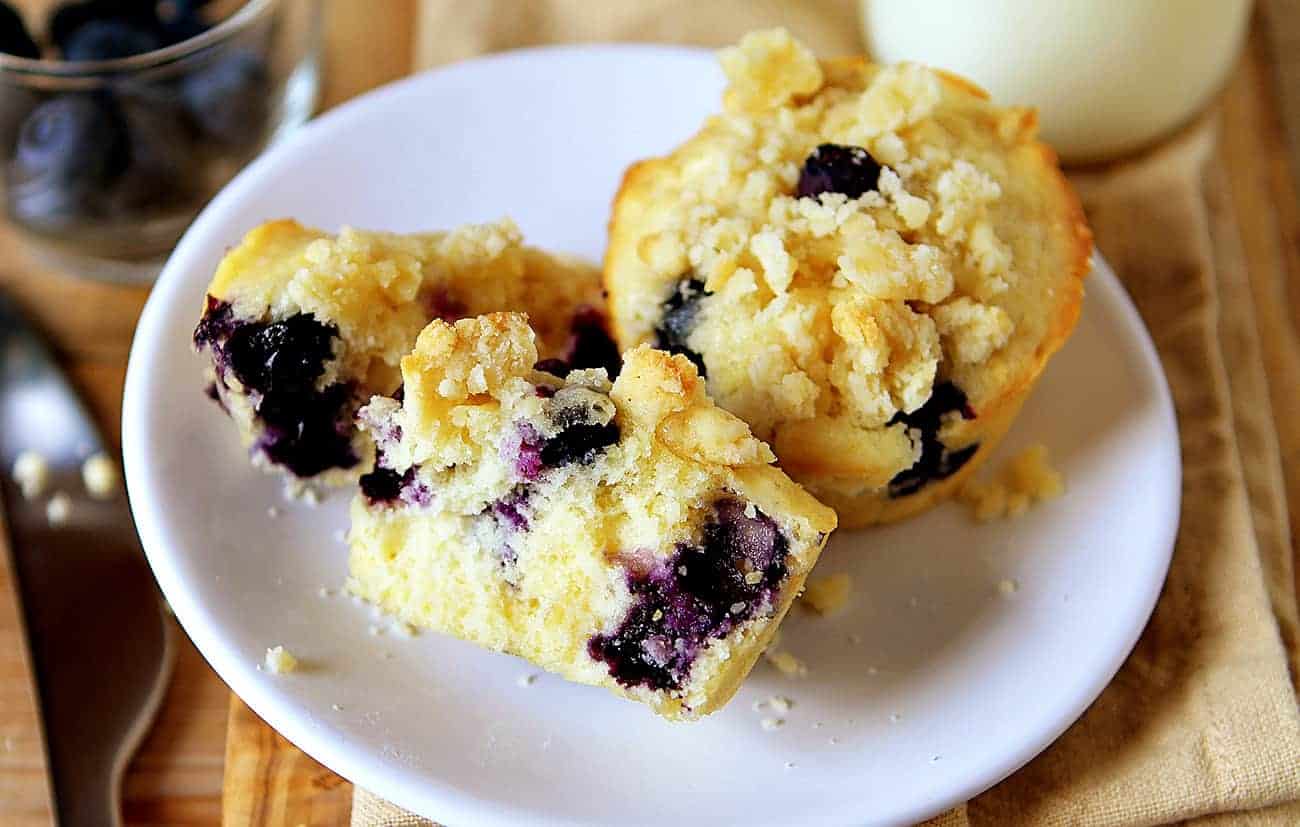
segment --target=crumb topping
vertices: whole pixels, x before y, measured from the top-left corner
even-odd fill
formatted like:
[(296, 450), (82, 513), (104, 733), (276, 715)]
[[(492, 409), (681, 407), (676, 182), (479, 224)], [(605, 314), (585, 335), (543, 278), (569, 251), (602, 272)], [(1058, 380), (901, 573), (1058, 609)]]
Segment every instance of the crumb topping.
[(1040, 444), (1034, 444), (1010, 460), (998, 471), (994, 479), (986, 481), (968, 480), (959, 493), (959, 498), (969, 509), (976, 521), (985, 522), (1000, 518), (1021, 516), (1035, 503), (1057, 498), (1065, 491), (1062, 474), (1050, 465), (1047, 448)]

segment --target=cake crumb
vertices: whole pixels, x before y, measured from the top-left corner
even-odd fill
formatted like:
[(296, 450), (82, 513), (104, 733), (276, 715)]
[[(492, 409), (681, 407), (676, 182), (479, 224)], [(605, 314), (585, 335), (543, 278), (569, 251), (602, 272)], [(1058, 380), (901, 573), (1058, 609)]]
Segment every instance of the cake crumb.
[(787, 769), (792, 769), (798, 766), (793, 762), (788, 761), (783, 765)]
[(532, 673), (528, 673), (518, 677), (516, 681), (517, 685), (523, 688), (531, 687), (536, 681), (538, 676)]
[(264, 661), (266, 669), (270, 674), (285, 674), (295, 671), (299, 663), (296, 657), (286, 650), (283, 646), (277, 645), (266, 650)]
[(336, 712), (342, 711), (343, 707), (339, 704), (335, 703), (331, 705), (331, 709)]
[(847, 637), (850, 644), (856, 645), (861, 644), (862, 640), (862, 636), (857, 633), (850, 633)]
[(805, 677), (808, 671), (806, 664), (789, 652), (781, 651), (774, 651), (770, 649), (764, 653), (764, 658), (782, 673), (788, 677)]
[(72, 500), (66, 492), (58, 491), (53, 494), (46, 505), (46, 516), (50, 525), (60, 525), (66, 523), (71, 516)]
[(11, 472), (13, 480), (19, 487), (22, 495), (25, 499), (30, 500), (40, 497), (46, 490), (49, 479), (49, 466), (45, 457), (36, 451), (27, 450), (20, 453), (16, 459)]
[(400, 637), (406, 639), (411, 639), (415, 637), (417, 632), (414, 626), (405, 622), (399, 621), (392, 625), (392, 630)]
[(840, 611), (847, 602), (852, 585), (852, 579), (848, 574), (839, 573), (827, 577), (808, 580), (801, 598), (803, 604), (818, 614), (825, 616)]
[(278, 518), (281, 512), (276, 506), (271, 506), (267, 508), (267, 516), (273, 519)]
[(382, 634), (384, 630), (379, 625), (375, 624), (370, 624), (367, 629), (369, 636), (378, 636)]
[(105, 452), (98, 452), (84, 460), (81, 469), (83, 483), (88, 493), (94, 498), (100, 500), (110, 499), (118, 490), (120, 478), (116, 464)]
[(768, 706), (775, 712), (779, 714), (785, 714), (789, 712), (794, 704), (792, 700), (787, 697), (778, 695), (773, 695), (767, 702)]
[(1019, 583), (1016, 579), (1006, 578), (998, 582), (998, 590), (1001, 595), (1008, 597), (1016, 593), (1019, 588)]
[(969, 480), (959, 491), (959, 500), (965, 504), (976, 521), (986, 522), (996, 519), (1022, 516), (1033, 504), (1057, 498), (1065, 491), (1061, 473), (1050, 466), (1046, 447), (1036, 443), (1009, 460), (998, 472), (992, 480), (986, 481)]
[(760, 722), (761, 728), (766, 731), (773, 731), (782, 727), (785, 723), (784, 719), (773, 717), (765, 717)]
[(320, 598), (329, 598), (334, 595), (334, 591), (327, 587), (323, 586), (318, 589), (317, 593)]

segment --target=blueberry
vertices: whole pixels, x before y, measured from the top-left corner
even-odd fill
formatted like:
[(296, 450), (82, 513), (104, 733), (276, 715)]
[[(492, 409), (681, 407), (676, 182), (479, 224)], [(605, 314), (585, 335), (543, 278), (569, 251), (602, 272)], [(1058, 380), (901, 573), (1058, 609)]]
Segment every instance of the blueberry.
[(40, 58), (40, 50), (28, 31), (21, 17), (8, 3), (0, 2), (0, 52), (25, 58), (36, 59)]
[(112, 60), (146, 53), (162, 47), (164, 42), (155, 30), (126, 20), (92, 20), (79, 27), (68, 36), (63, 48), (64, 60), (79, 61)]
[[(73, 38), (82, 28), (94, 23), (128, 23), (132, 29), (156, 33), (158, 24), (156, 2), (152, 0), (84, 0), (80, 2), (64, 3), (57, 7), (48, 19), (46, 30), (49, 40), (58, 47), (67, 59), (78, 59), (67, 56)], [(90, 57), (81, 59), (100, 59)]]
[(360, 476), (359, 483), (361, 492), (371, 505), (382, 504), (391, 504), (397, 501), (400, 496), (403, 482), (403, 475), (392, 469), (380, 467), (376, 467), (372, 471)]
[(75, 94), (52, 98), (35, 108), (20, 128), (13, 158), (7, 169), (9, 207), (17, 217), (30, 223), (55, 223), (96, 214), (101, 208), (101, 191), (125, 168), (127, 145), (119, 114), (107, 100), (90, 94)]
[(329, 469), (354, 467), (359, 461), (351, 446), (352, 424), (359, 400), (356, 391), (349, 383), (335, 383), (318, 390), (316, 385), (331, 357), (338, 328), (301, 313), (275, 323), (243, 321), (235, 318), (229, 304), (209, 297), (207, 308), (194, 333), (195, 345), (210, 350), (220, 380), (231, 374), (243, 384), (252, 401), (263, 431), (254, 448), (271, 461), (304, 478)]
[(881, 166), (866, 150), (860, 147), (832, 144), (821, 144), (806, 159), (800, 174), (797, 190), (798, 197), (815, 197), (820, 194), (830, 192), (843, 194), (852, 199), (877, 189)]
[(604, 424), (578, 424), (570, 426), (542, 444), (540, 451), (540, 459), (545, 467), (559, 467), (574, 463), (590, 463), (608, 447), (618, 442), (620, 438), (620, 430), (615, 422)]
[(128, 136), (126, 166), (119, 180), (114, 185), (111, 198), (112, 209), (119, 212), (136, 213), (160, 209), (194, 200), (198, 196), (195, 187), (196, 175), (190, 172), (194, 149), (183, 110), (160, 99), (119, 98), (123, 122)]
[(335, 325), (318, 322), (312, 314), (299, 313), (279, 322), (267, 324), (246, 324), (235, 329), (225, 345), (232, 370), (241, 383), (264, 394), (298, 391), (311, 388), (324, 371), (325, 364), (332, 356), (333, 341), (339, 333)]
[(897, 474), (888, 484), (889, 497), (896, 498), (916, 493), (931, 481), (945, 479), (958, 471), (978, 451), (979, 443), (975, 443), (952, 451), (937, 437), (945, 416), (956, 411), (965, 419), (973, 419), (976, 415), (969, 405), (965, 393), (952, 382), (942, 382), (934, 387), (930, 397), (921, 407), (910, 413), (899, 412), (889, 421), (890, 425), (900, 423), (920, 433), (921, 453), (913, 466)]
[(654, 347), (671, 353), (684, 355), (696, 366), (701, 377), (707, 375), (703, 357), (687, 345), (687, 340), (694, 328), (700, 307), (699, 301), (707, 296), (703, 282), (694, 278), (683, 278), (664, 303), (660, 323), (655, 329)]
[(571, 365), (563, 359), (552, 358), (541, 360), (534, 365), (534, 370), (548, 373), (561, 378), (566, 378), (572, 369)]
[(657, 690), (680, 688), (698, 654), (709, 639), (723, 636), (768, 605), (787, 574), (788, 540), (769, 516), (756, 509), (747, 514), (747, 504), (729, 496), (714, 503), (714, 513), (695, 544), (683, 543), (664, 562), (649, 571), (629, 571), (627, 576), (634, 603), (616, 629), (592, 637), (588, 643), (589, 656), (606, 664), (612, 677), (625, 686), (645, 686)]
[(219, 143), (237, 148), (250, 148), (262, 142), (269, 117), (270, 77), (266, 63), (260, 55), (248, 49), (236, 49), (212, 62), (184, 80), (183, 96), (191, 115), (203, 133)]
[(621, 370), (622, 361), (620, 351), (609, 332), (606, 318), (598, 309), (583, 306), (575, 315), (570, 326), (571, 331), (565, 359), (570, 369), (604, 368), (610, 379), (616, 378)]

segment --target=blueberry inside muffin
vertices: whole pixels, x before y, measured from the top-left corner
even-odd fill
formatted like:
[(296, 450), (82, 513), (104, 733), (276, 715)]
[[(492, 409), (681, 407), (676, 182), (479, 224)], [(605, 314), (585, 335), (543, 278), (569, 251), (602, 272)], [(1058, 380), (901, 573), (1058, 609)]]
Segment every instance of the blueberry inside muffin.
[(604, 275), (616, 338), (626, 349), (646, 342), (690, 359), (707, 379), (709, 394), (771, 444), (786, 471), (838, 511), (844, 524), (857, 525), (905, 517), (952, 493), (1005, 432), (1047, 361), (1069, 335), (1077, 317), (1092, 242), (1079, 205), (1049, 149), (1037, 141), (1033, 111), (995, 105), (967, 81), (917, 65), (877, 66), (858, 58), (820, 61), (783, 30), (756, 32), (720, 54), (729, 81), (721, 111), (672, 154), (638, 163), (627, 172), (615, 204)]
[(610, 688), (672, 718), (693, 718), (711, 712), (729, 700), (774, 632), (836, 523), (833, 514), (771, 465), (772, 453), (739, 419), (712, 405), (690, 360), (643, 346), (628, 353), (613, 384), (603, 368), (566, 369), (561, 377), (539, 361), (534, 334), (520, 314), (493, 314), (454, 322), (431, 322), (402, 364), (403, 398), (374, 397), (358, 416), (377, 448), (376, 469), (364, 475), (352, 508), (350, 590), (408, 622), (521, 656), (569, 679)]

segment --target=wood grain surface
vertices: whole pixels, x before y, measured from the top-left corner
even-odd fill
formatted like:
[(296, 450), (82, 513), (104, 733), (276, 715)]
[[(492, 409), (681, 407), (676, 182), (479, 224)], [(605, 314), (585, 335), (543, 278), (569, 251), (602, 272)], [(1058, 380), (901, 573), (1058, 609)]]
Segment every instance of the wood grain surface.
[[(1236, 286), (1252, 295), (1270, 406), (1281, 458), (1277, 471), (1286, 478), (1292, 526), (1300, 519), (1300, 219), (1279, 93), (1279, 65), (1296, 61), (1294, 54), (1278, 58), (1275, 44), (1300, 42), (1300, 27), (1290, 0), (1269, 0), (1260, 5), (1249, 47), (1220, 102), (1221, 136), (1216, 152), (1217, 247), (1225, 237), (1234, 239), (1220, 260), (1237, 262), (1245, 277)], [(131, 825), (346, 825), (351, 788), (277, 735), (234, 697), (182, 635), (176, 672), (158, 720), (131, 766), (125, 788), (126, 817)], [(41, 265), (25, 254), (7, 226), (0, 224), (1, 286), (12, 293), (53, 340), (59, 357), (115, 446), (120, 432), (120, 402), (128, 347), (148, 290), (87, 282)], [(417, 0), (386, 0), (376, 3), (328, 0), (322, 109), (405, 74), (411, 69)], [(0, 740), (0, 800), (29, 816), (0, 808), (0, 824), (43, 824), (38, 742), (31, 742), (31, 687), (13, 676), (24, 674), (14, 632), (15, 609), (5, 601), (7, 570), (0, 557)], [(1288, 111), (1300, 111), (1300, 96), (1288, 100)], [(223, 770), (227, 781), (224, 822), (222, 811)]]

